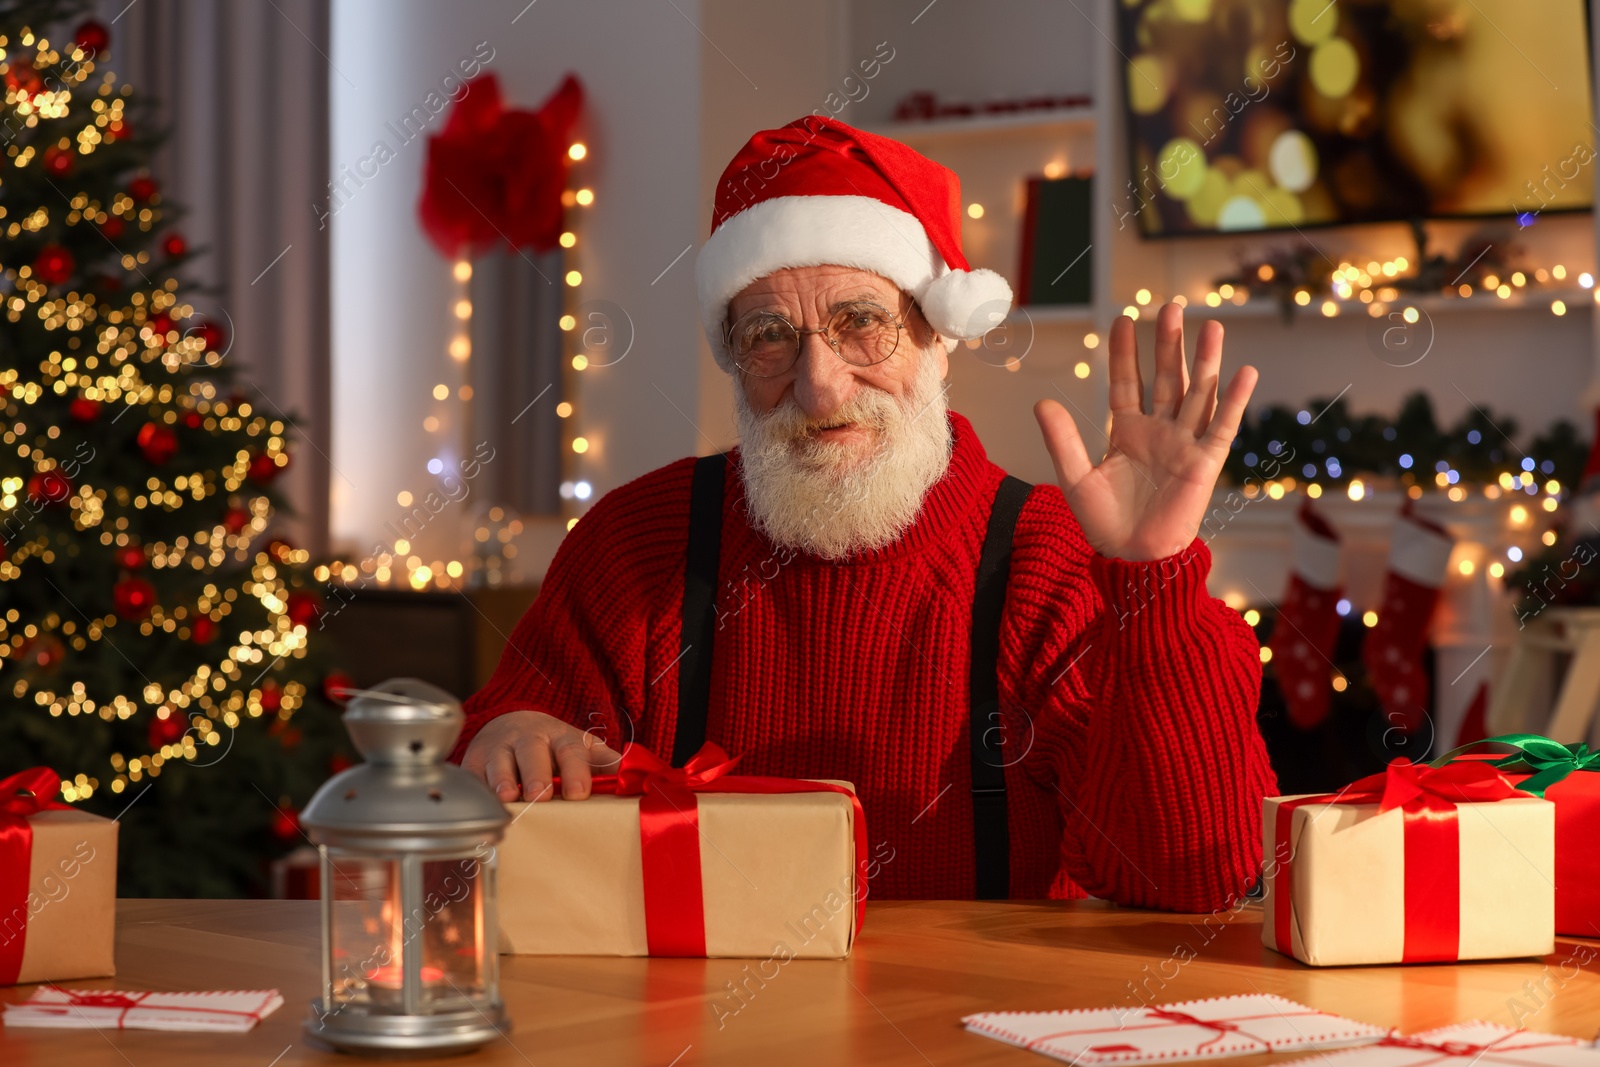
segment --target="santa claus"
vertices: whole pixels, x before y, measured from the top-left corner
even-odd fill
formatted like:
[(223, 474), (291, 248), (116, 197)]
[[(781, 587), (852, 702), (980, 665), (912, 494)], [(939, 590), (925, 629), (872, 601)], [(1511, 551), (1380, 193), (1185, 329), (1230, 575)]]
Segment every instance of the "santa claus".
[(851, 780), (863, 801), (873, 845), (873, 894), (889, 897), (1101, 897), (1135, 905), (1199, 912), (1234, 902), (1260, 874), (1260, 800), (1275, 784), (1254, 719), (1261, 671), (1257, 641), (1240, 616), (1206, 593), (1210, 554), (1196, 534), (1257, 375), (1244, 366), (1218, 396), (1223, 329), (1206, 322), (1189, 369), (1178, 305), (1158, 314), (1153, 387), (1146, 401), (1130, 318), (1110, 330), (1110, 438), (1095, 464), (1070, 413), (1050, 399), (1033, 407), (1060, 485), (1026, 486), (990, 461), (968, 420), (947, 408), (945, 377), (958, 341), (981, 336), (1005, 318), (1012, 293), (996, 273), (969, 269), (960, 246), (960, 192), (955, 174), (895, 141), (814, 116), (754, 135), (724, 170), (696, 272), (703, 325), (721, 367), (733, 376), (740, 446), (725, 454), (679, 459), (604, 495), (566, 537), (489, 683), (467, 702), (468, 724), (455, 756), (506, 800), (581, 799), (631, 742), (682, 762), (709, 739), (740, 758), (740, 773)]

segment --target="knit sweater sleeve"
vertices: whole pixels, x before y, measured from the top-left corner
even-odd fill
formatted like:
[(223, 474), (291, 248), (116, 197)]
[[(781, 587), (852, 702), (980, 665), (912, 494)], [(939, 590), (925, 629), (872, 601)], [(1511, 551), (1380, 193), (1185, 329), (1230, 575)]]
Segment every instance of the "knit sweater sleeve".
[(1261, 798), (1277, 788), (1256, 721), (1261, 669), (1258, 642), (1240, 615), (1206, 592), (1211, 552), (1201, 539), (1165, 560), (1137, 563), (1102, 557), (1087, 544), (1058, 487), (1044, 484), (1034, 491), (1018, 522), (1002, 640), (1001, 697), (1027, 715), (1038, 752), (1023, 765), (1057, 792), (1064, 825), (1062, 856), (1065, 871), (1085, 892), (1121, 903), (1179, 911), (1207, 911), (1234, 903), (1259, 875), (1261, 852)]
[(688, 458), (660, 468), (603, 496), (565, 536), (548, 568), (537, 597), (510, 634), (491, 680), (465, 701), (466, 723), (451, 759), (459, 761), (484, 723), (511, 710), (534, 710), (551, 714), (617, 747), (640, 728), (649, 680), (666, 666), (651, 664), (652, 632), (665, 623), (662, 605), (673, 593), (675, 572), (681, 575), (687, 531), (688, 493), (694, 459)]

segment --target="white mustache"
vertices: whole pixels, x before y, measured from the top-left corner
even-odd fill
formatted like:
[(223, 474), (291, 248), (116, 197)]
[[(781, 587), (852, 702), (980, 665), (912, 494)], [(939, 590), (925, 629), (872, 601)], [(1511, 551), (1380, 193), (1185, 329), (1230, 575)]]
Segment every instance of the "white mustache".
[[(884, 547), (898, 538), (914, 521), (927, 490), (942, 477), (949, 464), (951, 440), (943, 389), (935, 361), (928, 357), (919, 364), (907, 391), (898, 397), (875, 387), (862, 387), (828, 417), (808, 417), (791, 395), (769, 412), (755, 414), (741, 389), (735, 392), (747, 510), (752, 526), (779, 546), (800, 549), (829, 560)], [(821, 429), (849, 422), (875, 431), (876, 441), (869, 447), (817, 437)]]

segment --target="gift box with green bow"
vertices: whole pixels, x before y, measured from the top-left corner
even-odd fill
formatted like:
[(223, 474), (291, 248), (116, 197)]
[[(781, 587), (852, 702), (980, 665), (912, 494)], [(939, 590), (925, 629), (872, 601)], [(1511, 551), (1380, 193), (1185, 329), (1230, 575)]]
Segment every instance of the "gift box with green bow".
[[(1454, 749), (1433, 761), (1435, 767), (1462, 761), (1486, 761), (1507, 776), (1520, 791), (1549, 800), (1555, 804), (1555, 927), (1558, 934), (1600, 938), (1600, 851), (1593, 846), (1593, 835), (1600, 830), (1600, 751), (1591, 751), (1586, 744), (1566, 745), (1539, 734), (1517, 733), (1494, 736)], [(1483, 751), (1488, 746), (1498, 747), (1499, 752)]]

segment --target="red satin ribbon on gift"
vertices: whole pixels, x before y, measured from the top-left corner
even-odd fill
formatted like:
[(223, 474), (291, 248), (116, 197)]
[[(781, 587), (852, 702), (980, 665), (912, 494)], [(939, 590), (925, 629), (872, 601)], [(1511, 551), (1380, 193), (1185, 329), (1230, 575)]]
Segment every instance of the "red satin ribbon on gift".
[(0, 985), (16, 984), (21, 967), (26, 935), (33, 830), (27, 818), (41, 811), (55, 809), (71, 810), (69, 805), (53, 799), (60, 789), (60, 777), (48, 767), (37, 767), (0, 779), (0, 928), (10, 927), (12, 918), (20, 912), (19, 934), (0, 942)]
[[(1524, 796), (1503, 773), (1483, 762), (1462, 762), (1434, 768), (1397, 758), (1381, 773), (1362, 778), (1336, 793), (1303, 797), (1278, 804), (1274, 842), (1289, 842), (1294, 809), (1309, 804), (1378, 802), (1380, 814), (1400, 807), (1404, 818), (1404, 963), (1456, 960), (1459, 956), (1460, 902), (1460, 874), (1458, 802), (1490, 802)], [(1293, 851), (1279, 863), (1274, 884), (1274, 936), (1280, 951), (1291, 953)]]
[[(625, 746), (617, 774), (594, 776), (593, 792), (640, 797), (640, 820), (647, 941), (650, 956), (702, 957), (706, 956), (697, 793), (789, 794), (807, 792), (832, 792), (848, 797), (852, 803), (856, 858), (855, 931), (860, 931), (865, 915), (868, 850), (864, 812), (853, 790), (825, 782), (775, 777), (731, 775), (737, 760), (709, 741), (680, 768), (675, 768), (638, 743)], [(552, 787), (559, 796), (559, 777)]]

